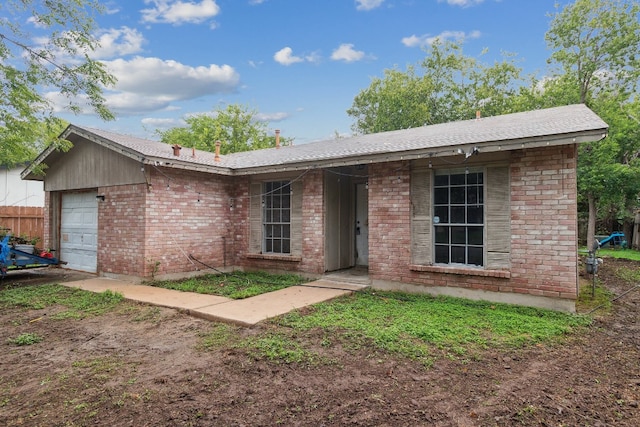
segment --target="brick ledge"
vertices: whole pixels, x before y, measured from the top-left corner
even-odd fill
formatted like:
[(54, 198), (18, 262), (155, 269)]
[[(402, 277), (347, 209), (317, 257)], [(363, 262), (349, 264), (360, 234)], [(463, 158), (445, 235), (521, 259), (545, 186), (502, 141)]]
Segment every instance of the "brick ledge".
[(299, 262), (303, 259), (299, 256), (280, 255), (270, 254), (246, 254), (246, 258), (248, 259), (271, 260), (276, 261)]
[(492, 277), (499, 278), (510, 279), (511, 275), (510, 271), (502, 270), (488, 270), (472, 268), (425, 265), (410, 265), (410, 270), (420, 272), (429, 272), (447, 274), (451, 274), (471, 276)]

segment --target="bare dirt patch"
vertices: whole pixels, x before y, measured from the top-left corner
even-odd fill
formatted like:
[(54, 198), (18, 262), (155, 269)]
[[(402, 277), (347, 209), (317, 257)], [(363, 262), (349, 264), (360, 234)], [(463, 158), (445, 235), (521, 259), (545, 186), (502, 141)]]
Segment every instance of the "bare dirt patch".
[[(0, 426), (205, 426), (338, 425), (371, 426), (423, 425), (436, 426), (511, 426), (515, 425), (576, 426), (640, 426), (640, 335), (638, 319), (640, 291), (634, 291), (616, 302), (612, 314), (598, 317), (589, 331), (552, 346), (542, 345), (516, 350), (489, 350), (461, 360), (438, 356), (432, 368), (367, 347), (351, 347), (348, 342), (313, 331), (303, 337), (309, 348), (323, 356), (323, 363), (284, 364), (253, 357), (247, 350), (226, 346), (205, 351), (197, 344), (218, 325), (171, 310), (127, 303), (117, 312), (81, 320), (53, 320), (50, 316), (60, 309), (26, 310), (11, 309), (0, 312)], [(601, 279), (616, 295), (632, 287), (616, 278), (613, 271), (622, 266), (640, 269), (640, 263), (607, 259), (601, 270)], [(249, 337), (280, 328), (269, 322), (250, 328), (232, 328), (233, 335)], [(23, 347), (8, 344), (8, 339), (24, 333), (38, 334), (44, 341)], [(10, 285), (11, 277), (0, 286)]]

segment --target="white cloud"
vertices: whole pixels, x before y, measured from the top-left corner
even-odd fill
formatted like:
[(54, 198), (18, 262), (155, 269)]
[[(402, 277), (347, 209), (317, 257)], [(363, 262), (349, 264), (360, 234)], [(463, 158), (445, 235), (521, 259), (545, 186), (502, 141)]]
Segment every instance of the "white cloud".
[(385, 1), (383, 0), (356, 0), (357, 5), (356, 8), (358, 10), (371, 10), (380, 6)]
[(39, 20), (34, 16), (32, 16), (27, 19), (27, 23), (31, 24), (36, 28), (46, 28), (46, 24), (45, 24)]
[(146, 127), (151, 127), (155, 129), (169, 129), (174, 127), (185, 126), (185, 121), (181, 119), (169, 118), (155, 118), (149, 117), (147, 118), (142, 118), (141, 123)]
[(331, 56), (331, 60), (338, 61), (353, 62), (358, 61), (364, 58), (366, 54), (362, 51), (355, 50), (353, 44), (344, 43), (334, 50)]
[(155, 7), (141, 10), (142, 17), (142, 21), (148, 23), (167, 23), (175, 25), (179, 25), (185, 23), (193, 23), (198, 24), (216, 16), (220, 11), (220, 7), (217, 5), (215, 0), (202, 0), (199, 2), (195, 2), (176, 0), (144, 0), (144, 4), (151, 4)]
[(439, 3), (445, 2), (450, 5), (457, 6), (466, 7), (481, 3), (485, 0), (438, 0)]
[(308, 62), (316, 64), (320, 63), (322, 59), (321, 55), (317, 52), (312, 52), (312, 53), (305, 56), (305, 60)]
[(285, 112), (277, 112), (273, 113), (257, 113), (255, 116), (256, 121), (261, 122), (278, 122), (286, 119), (290, 117), (290, 114)]
[(92, 55), (94, 59), (103, 59), (134, 54), (141, 52), (145, 40), (142, 34), (137, 30), (125, 26), (118, 29), (113, 28), (100, 31), (96, 36), (99, 42), (99, 46)]
[(82, 59), (82, 55), (87, 53), (93, 60), (107, 59), (140, 53), (142, 50), (142, 46), (146, 41), (143, 36), (138, 30), (124, 26), (118, 29), (114, 28), (100, 30), (93, 35), (98, 44), (95, 50), (81, 49), (77, 46), (71, 44), (70, 48), (77, 50), (75, 57), (71, 56), (61, 48), (52, 45), (50, 39), (46, 37), (34, 37), (33, 41), (37, 49), (46, 51), (51, 59), (57, 63), (72, 64), (79, 64)]
[(171, 60), (164, 60), (152, 57), (136, 57), (130, 60), (119, 59), (105, 62), (109, 71), (115, 75), (117, 79), (116, 90), (159, 97), (166, 96), (174, 100), (192, 99), (203, 95), (233, 92), (239, 83), (239, 75), (230, 65), (214, 65), (193, 67)]
[(444, 31), (437, 35), (431, 36), (427, 34), (419, 36), (414, 35), (407, 37), (405, 37), (401, 40), (404, 45), (408, 47), (422, 47), (433, 44), (437, 40), (443, 41), (448, 39), (460, 41), (479, 38), (481, 35), (480, 31), (475, 30), (469, 33), (466, 33), (462, 31)]
[(292, 64), (305, 61), (302, 57), (293, 55), (293, 50), (289, 47), (285, 47), (274, 54), (274, 60), (282, 65), (288, 66)]
[[(194, 67), (170, 60), (162, 60), (158, 58), (139, 56), (129, 60), (119, 59), (104, 62), (109, 72), (117, 78), (117, 82), (113, 90), (107, 90), (104, 94), (107, 106), (116, 113), (146, 113), (154, 111), (175, 109), (174, 102), (194, 99), (208, 95), (234, 92), (238, 87), (240, 78), (237, 72), (229, 65), (214, 65)], [(57, 112), (65, 111), (70, 101), (58, 92), (51, 92), (45, 95), (52, 103)], [(73, 99), (80, 104), (82, 113), (91, 114), (91, 110), (87, 106), (85, 97), (78, 97)]]

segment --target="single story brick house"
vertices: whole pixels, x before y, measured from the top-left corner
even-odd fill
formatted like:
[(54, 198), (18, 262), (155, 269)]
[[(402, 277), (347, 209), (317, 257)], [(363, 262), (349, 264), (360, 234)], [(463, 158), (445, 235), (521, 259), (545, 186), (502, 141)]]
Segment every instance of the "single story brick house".
[[(555, 108), (256, 151), (222, 155), (71, 125), (61, 135), (74, 144), (68, 152), (46, 149), (22, 174), (23, 179), (43, 180), (46, 193), (45, 240), (71, 268), (112, 276), (156, 277), (195, 272), (204, 266), (296, 272), (311, 277), (354, 267), (367, 271), (372, 287), (457, 296), (574, 311), (578, 283), (576, 163), (578, 143), (603, 140), (609, 126), (583, 104)], [(33, 171), (38, 164), (47, 164), (46, 176), (37, 176)]]

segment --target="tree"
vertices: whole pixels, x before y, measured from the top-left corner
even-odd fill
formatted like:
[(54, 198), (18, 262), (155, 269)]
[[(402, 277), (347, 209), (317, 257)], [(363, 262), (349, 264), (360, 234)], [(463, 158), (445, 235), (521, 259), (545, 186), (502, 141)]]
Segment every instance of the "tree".
[(425, 101), (433, 90), (431, 82), (426, 78), (415, 75), (415, 67), (409, 67), (406, 73), (396, 69), (384, 70), (384, 78), (374, 78), (368, 88), (362, 91), (355, 97), (351, 108), (347, 110), (347, 114), (353, 117), (356, 121), (352, 128), (359, 133), (374, 133), (392, 130), (410, 128), (424, 125), (430, 121), (429, 108)]
[[(243, 106), (235, 104), (231, 104), (224, 108), (215, 108), (212, 114), (199, 114), (185, 118), (186, 127), (175, 127), (165, 131), (155, 130), (162, 142), (214, 152), (216, 140), (221, 142), (221, 154), (225, 154), (266, 148), (275, 146), (275, 137), (268, 135), (268, 123), (257, 121), (257, 113)], [(282, 138), (282, 143), (284, 144), (291, 139)]]
[[(106, 104), (101, 90), (115, 83), (114, 77), (109, 74), (101, 62), (91, 59), (89, 55), (96, 49), (98, 41), (91, 35), (94, 28), (93, 13), (103, 11), (98, 0), (48, 0), (44, 2), (32, 0), (7, 0), (0, 6), (4, 13), (0, 26), (0, 135), (3, 139), (0, 145), (0, 164), (11, 165), (29, 160), (42, 143), (41, 138), (59, 127), (59, 121), (55, 118), (51, 104), (42, 91), (56, 90), (68, 100), (68, 108), (77, 113), (85, 102), (104, 120), (114, 119)], [(26, 30), (25, 15), (29, 15), (38, 32), (38, 45), (33, 41), (37, 39)]]
[(370, 133), (400, 129), (472, 118), (478, 109), (486, 116), (513, 112), (518, 105), (514, 102), (522, 81), (521, 69), (517, 67), (513, 55), (504, 55), (502, 61), (490, 65), (482, 63), (478, 59), (464, 55), (461, 45), (453, 42), (436, 42), (430, 48), (425, 59), (419, 65), (419, 73), (413, 65), (404, 72), (396, 69), (384, 71), (384, 78), (374, 78), (369, 87), (359, 92), (347, 113), (356, 120), (352, 128), (357, 133)]
[(617, 194), (624, 194), (616, 184), (628, 182), (629, 174), (634, 174), (631, 163), (620, 163), (620, 145), (625, 138), (621, 129), (617, 127), (620, 117), (624, 117), (623, 107), (632, 101), (640, 76), (640, 25), (638, 19), (640, 4), (632, 0), (578, 0), (568, 5), (554, 15), (545, 37), (552, 53), (548, 63), (558, 66), (556, 84), (565, 89), (564, 93), (573, 91), (579, 102), (586, 104), (602, 117), (608, 117), (610, 126), (609, 142), (594, 144), (584, 144), (580, 147), (578, 177), (579, 192), (586, 196), (588, 207), (587, 243), (591, 248), (594, 239), (598, 200), (612, 191)]

